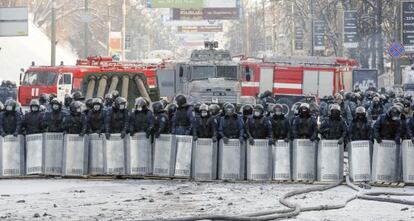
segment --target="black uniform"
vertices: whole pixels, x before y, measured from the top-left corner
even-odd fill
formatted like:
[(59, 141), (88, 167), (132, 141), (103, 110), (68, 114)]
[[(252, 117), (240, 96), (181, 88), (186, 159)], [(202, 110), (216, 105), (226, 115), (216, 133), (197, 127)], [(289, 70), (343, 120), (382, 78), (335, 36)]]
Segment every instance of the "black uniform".
[(64, 126), (63, 124), (65, 115), (66, 115), (62, 110), (62, 105), (57, 99), (53, 99), (51, 103), (51, 111), (46, 112), (43, 123), (44, 123), (43, 129), (44, 128), (45, 128), (47, 132), (64, 132)]
[(129, 114), (127, 108), (127, 104), (126, 99), (122, 97), (118, 97), (115, 101), (113, 108), (111, 108), (107, 111), (105, 119), (105, 131), (107, 139), (109, 139), (111, 133), (121, 133), (121, 138), (124, 138), (128, 129)]
[(13, 100), (8, 100), (5, 105), (6, 111), (2, 112), (0, 119), (0, 132), (3, 137), (7, 135), (12, 135), (17, 136), (21, 128), (21, 114), (20, 112), (16, 110), (17, 103)]
[(42, 112), (40, 112), (40, 104), (38, 100), (32, 100), (30, 103), (30, 112), (25, 114), (23, 117), (22, 123), (22, 127), (21, 129), (23, 134), (33, 134), (40, 133), (44, 132), (42, 127), (43, 117), (44, 117)]

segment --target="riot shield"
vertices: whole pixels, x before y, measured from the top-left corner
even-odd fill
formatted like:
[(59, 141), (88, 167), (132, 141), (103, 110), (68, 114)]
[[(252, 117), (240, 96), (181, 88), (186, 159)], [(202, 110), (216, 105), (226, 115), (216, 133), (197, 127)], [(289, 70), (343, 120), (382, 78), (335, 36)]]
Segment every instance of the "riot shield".
[(292, 176), (293, 180), (314, 181), (316, 177), (316, 171), (317, 151), (317, 147), (315, 143), (307, 139), (298, 139), (293, 141), (292, 162)]
[(154, 153), (154, 158), (153, 175), (160, 176), (173, 176), (174, 174), (175, 163), (176, 149), (176, 145), (175, 136), (173, 135), (162, 134), (160, 137), (155, 140)]
[(322, 140), (319, 142), (318, 151), (317, 174), (318, 181), (327, 182), (335, 182), (343, 180), (343, 175), (344, 153), (344, 145), (338, 145), (338, 140)]
[(394, 140), (383, 140), (381, 144), (378, 144), (376, 141), (374, 144), (373, 154), (372, 169), (372, 181), (377, 182), (390, 182), (390, 183), (398, 181), (398, 169), (399, 153), (399, 149)]
[(254, 141), (254, 145), (247, 144), (246, 154), (247, 172), (247, 180), (258, 180), (262, 181), (271, 180), (272, 176), (272, 148), (268, 144), (268, 140), (262, 140), (258, 139)]
[(0, 167), (1, 167), (0, 171), (0, 175), (4, 177), (9, 176), (18, 176), (23, 175), (24, 171), (24, 142), (23, 136), (19, 135), (20, 136), (16, 137), (9, 135), (1, 138), (0, 155), (1, 155), (0, 160), (1, 160)]
[(402, 152), (403, 180), (406, 183), (414, 183), (414, 146), (411, 140), (404, 140), (402, 144)]
[(43, 156), (44, 174), (47, 175), (62, 175), (63, 153), (63, 133), (45, 133), (44, 136), (44, 147), (43, 145), (44, 152)]
[(198, 181), (204, 181), (215, 180), (217, 177), (217, 143), (215, 143), (210, 139), (199, 139), (195, 142), (192, 156), (192, 178)]
[(241, 145), (239, 139), (230, 139), (228, 143), (224, 144), (223, 140), (220, 141), (219, 148), (218, 174), (218, 179), (223, 180), (244, 180), (245, 162), (245, 158), (246, 154), (245, 145)]
[(273, 147), (273, 180), (290, 180), (291, 178), (291, 165), (290, 160), (291, 154), (290, 147), (290, 143), (289, 143), (282, 141), (277, 141)]
[(192, 136), (188, 136), (176, 135), (176, 160), (175, 165), (174, 176), (179, 177), (186, 177), (190, 178), (191, 174), (190, 175), (191, 169), (192, 148), (193, 144), (193, 138)]
[(64, 137), (63, 165), (63, 175), (68, 176), (82, 176), (87, 174), (88, 164), (88, 146), (86, 145), (86, 141), (85, 137), (81, 137), (76, 134), (66, 134)]
[(349, 167), (350, 177), (353, 182), (362, 182), (369, 181), (371, 178), (371, 153), (370, 149), (371, 145), (370, 141), (354, 141), (350, 143), (350, 147), (348, 151), (349, 153)]
[(43, 134), (32, 134), (30, 135), (26, 135), (25, 139), (26, 141), (26, 174), (28, 175), (41, 174), (43, 170)]
[(126, 152), (127, 158), (127, 174), (134, 175), (149, 175), (152, 171), (152, 147), (150, 139), (146, 138), (146, 133), (138, 133), (131, 137), (129, 135), (127, 140), (128, 140)]
[(104, 142), (104, 173), (108, 175), (124, 175), (126, 171), (125, 170), (125, 162), (126, 164), (125, 155), (125, 141), (122, 137), (121, 139), (121, 134), (111, 134), (110, 139), (105, 139)]
[(103, 175), (104, 173), (104, 136), (102, 135), (94, 134), (90, 134), (88, 138), (89, 148), (89, 174), (92, 175)]

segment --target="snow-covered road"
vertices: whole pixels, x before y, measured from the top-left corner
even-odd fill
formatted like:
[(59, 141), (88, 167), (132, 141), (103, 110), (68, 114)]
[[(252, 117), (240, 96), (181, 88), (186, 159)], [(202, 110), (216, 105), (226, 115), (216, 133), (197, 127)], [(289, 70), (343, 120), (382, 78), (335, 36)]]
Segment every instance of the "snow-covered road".
[[(157, 218), (179, 217), (191, 215), (237, 215), (265, 210), (285, 208), (277, 201), (282, 195), (290, 191), (307, 187), (306, 185), (292, 184), (246, 183), (225, 183), (221, 182), (205, 183), (171, 180), (158, 181), (154, 180), (113, 180), (107, 181), (64, 179), (32, 179), (30, 180), (0, 180), (0, 219), (11, 220), (142, 220)], [(344, 209), (319, 212), (304, 212), (295, 220), (414, 220), (414, 207), (395, 204), (355, 200)], [(290, 200), (305, 206), (334, 203), (340, 203), (356, 192), (344, 186), (341, 186), (324, 192), (317, 192), (294, 197)], [(374, 188), (370, 190), (380, 190), (406, 192), (414, 192), (414, 187), (406, 187), (404, 188)], [(412, 196), (403, 198), (414, 200)]]

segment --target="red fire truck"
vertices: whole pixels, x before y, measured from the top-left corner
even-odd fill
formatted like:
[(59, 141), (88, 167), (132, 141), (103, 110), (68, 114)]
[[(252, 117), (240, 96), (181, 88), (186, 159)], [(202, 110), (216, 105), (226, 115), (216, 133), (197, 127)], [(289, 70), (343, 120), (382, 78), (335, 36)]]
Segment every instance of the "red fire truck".
[(262, 59), (241, 57), (240, 62), (243, 68), (242, 96), (257, 96), (258, 94), (268, 90), (273, 92), (276, 95), (311, 95), (320, 98), (324, 96), (331, 95), (342, 90), (349, 90), (352, 86), (352, 68), (358, 65), (356, 61), (343, 58), (319, 57), (289, 57), (276, 56)]
[(84, 78), (88, 73), (107, 72), (119, 72), (144, 73), (147, 79), (147, 82), (150, 89), (150, 94), (157, 96), (158, 90), (156, 83), (156, 69), (161, 67), (163, 65), (157, 64), (145, 64), (138, 62), (122, 62), (114, 61), (109, 57), (89, 57), (86, 59), (80, 59), (75, 66), (67, 66), (63, 65), (57, 66), (35, 66), (34, 64), (25, 71), (24, 76), (20, 76), (20, 85), (18, 91), (18, 100), (23, 106), (27, 106), (32, 98), (38, 98), (43, 93), (56, 93), (59, 99), (63, 99), (64, 95), (73, 92), (71, 91), (81, 90)]

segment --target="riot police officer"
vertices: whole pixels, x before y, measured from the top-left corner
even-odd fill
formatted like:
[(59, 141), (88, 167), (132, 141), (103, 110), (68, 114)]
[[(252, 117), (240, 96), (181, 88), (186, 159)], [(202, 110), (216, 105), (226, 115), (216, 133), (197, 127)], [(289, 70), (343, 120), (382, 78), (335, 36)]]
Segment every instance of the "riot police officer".
[(42, 93), (41, 93), (39, 97), (39, 99), (40, 105), (44, 105), (46, 108), (48, 105), (49, 98), (48, 94)]
[(169, 104), (168, 104), (166, 108), (166, 113), (168, 117), (169, 120), (168, 121), (167, 130), (170, 132), (168, 133), (172, 133), (172, 126), (173, 128), (172, 121), (173, 117), (176, 112), (177, 108), (178, 108), (177, 104), (173, 103)]
[(249, 117), (246, 123), (246, 133), (247, 133), (250, 145), (254, 145), (254, 140), (257, 139), (268, 139), (269, 145), (273, 145), (273, 140), (272, 127), (270, 122), (267, 117), (264, 116), (264, 107), (261, 105), (257, 105), (254, 107), (253, 116)]
[(115, 101), (119, 96), (120, 98), (120, 93), (116, 90), (114, 90), (111, 92), (112, 100)]
[(401, 129), (401, 113), (398, 107), (394, 105), (388, 110), (386, 114), (381, 115), (377, 120), (374, 125), (374, 137), (378, 144), (382, 142), (382, 140), (393, 140), (397, 143), (395, 144), (400, 144), (401, 142), (401, 135), (400, 137)]
[(93, 108), (93, 99), (91, 98), (87, 98), (89, 99), (86, 99), (84, 106), (85, 107), (83, 111), (83, 112), (85, 115), (86, 116), (88, 115), (89, 111), (91, 111)]
[(121, 134), (121, 138), (124, 138), (126, 134), (128, 127), (129, 115), (127, 107), (127, 101), (124, 97), (119, 97), (115, 99), (113, 107), (107, 111), (105, 121), (105, 135), (107, 139), (109, 139), (111, 133), (119, 133)]
[(169, 126), (168, 128), (169, 122), (168, 117), (163, 107), (162, 103), (158, 101), (159, 102), (154, 102), (152, 106), (153, 107), (154, 115), (154, 123), (153, 125), (154, 137), (157, 138), (162, 134), (168, 134), (169, 132)]
[(35, 99), (32, 99), (29, 104), (30, 112), (25, 114), (22, 118), (23, 118), (22, 123), (22, 134), (27, 135), (25, 134), (29, 134), (42, 133), (42, 127), (41, 127), (43, 119), (43, 115), (40, 111), (40, 104), (39, 100)]
[(93, 105), (92, 110), (88, 112), (87, 119), (87, 129), (88, 133), (96, 133), (100, 135), (101, 133), (105, 132), (105, 113), (106, 113), (104, 109), (103, 102), (100, 98), (94, 98), (93, 101)]
[(224, 143), (228, 143), (229, 139), (239, 139), (240, 143), (243, 143), (244, 141), (243, 137), (244, 133), (244, 127), (243, 120), (236, 113), (236, 112), (235, 108), (233, 104), (227, 104), (225, 108), (225, 115), (220, 118), (219, 129), (219, 133)]
[(293, 139), (309, 139), (312, 141), (316, 141), (318, 140), (318, 136), (317, 123), (315, 118), (311, 116), (310, 110), (309, 108), (309, 104), (305, 103), (302, 103), (299, 108), (299, 113), (298, 117), (294, 118), (292, 126), (292, 129)]
[(1, 136), (12, 135), (16, 137), (17, 137), (21, 128), (21, 114), (20, 112), (16, 110), (17, 102), (14, 100), (10, 99), (5, 102), (5, 111), (1, 114), (0, 123), (0, 130)]
[(351, 123), (348, 130), (350, 137), (351, 141), (366, 140), (371, 140), (372, 138), (372, 133), (371, 124), (368, 120), (366, 111), (364, 107), (360, 106), (361, 107), (357, 107), (355, 113), (355, 117)]
[(154, 117), (152, 112), (148, 108), (147, 103), (144, 98), (140, 97), (135, 100), (135, 108), (131, 114), (130, 117), (130, 124), (129, 122), (130, 127), (129, 131), (131, 136), (134, 136), (135, 133), (144, 132), (146, 133), (147, 138), (149, 138), (151, 134), (151, 132), (153, 128)]
[(63, 122), (66, 114), (62, 111), (62, 103), (56, 98), (51, 101), (50, 106), (51, 106), (51, 110), (45, 113), (45, 117), (43, 122), (44, 124), (43, 128), (48, 132), (64, 132)]
[(74, 101), (83, 101), (84, 99), (83, 95), (81, 91), (76, 91), (72, 94), (73, 100)]
[(70, 106), (73, 101), (73, 99), (72, 95), (68, 94), (65, 94), (64, 99), (64, 104), (62, 109), (65, 110), (68, 114), (70, 111)]
[(200, 109), (200, 108), (202, 104), (201, 102), (196, 102), (198, 103), (194, 104), (193, 109), (194, 112), (193, 117), (199, 116), (201, 112)]
[(245, 123), (246, 123), (249, 117), (250, 118), (252, 116), (253, 112), (253, 106), (249, 104), (248, 104), (241, 106), (241, 112), (244, 124)]
[(377, 120), (378, 117), (384, 113), (383, 106), (381, 102), (379, 97), (377, 96), (375, 96), (372, 100), (371, 104), (368, 110), (368, 114), (373, 121)]
[[(344, 101), (343, 96), (339, 94), (337, 94), (336, 97), (336, 102), (339, 106), (341, 110), (341, 113), (342, 117), (348, 125), (352, 120), (352, 115), (351, 111), (349, 107)], [(331, 108), (328, 110), (331, 111)]]
[(329, 118), (323, 121), (320, 128), (320, 133), (323, 139), (330, 140), (338, 140), (338, 144), (341, 145), (344, 143), (347, 133), (347, 126), (345, 121), (343, 118), (342, 119), (340, 106), (336, 104), (335, 104), (331, 106)]
[(82, 102), (78, 101), (74, 101), (70, 106), (70, 114), (65, 116), (64, 121), (64, 132), (70, 134), (79, 134), (79, 136), (84, 136), (86, 132), (87, 127), (86, 126), (86, 117), (84, 113), (82, 111)]
[(106, 94), (104, 99), (105, 99), (104, 105), (106, 109), (108, 109), (112, 107), (113, 101), (112, 95), (109, 93), (107, 94)]
[(172, 134), (181, 135), (188, 135), (192, 134), (191, 126), (193, 121), (193, 111), (192, 109), (187, 103), (186, 97), (183, 95), (178, 95), (175, 99), (178, 106), (178, 107), (172, 119)]
[(279, 140), (284, 140), (285, 142), (289, 142), (290, 138), (290, 126), (289, 121), (285, 116), (283, 112), (283, 108), (281, 104), (276, 104), (274, 107), (274, 114), (270, 119), (272, 127), (273, 137), (274, 141), (276, 142)]
[(210, 115), (208, 105), (204, 104), (202, 104), (199, 109), (200, 111), (200, 115), (197, 115), (194, 120), (193, 125), (193, 137), (195, 141), (199, 138), (211, 138), (215, 143), (217, 140), (217, 132), (216, 127), (217, 127), (215, 118)]

